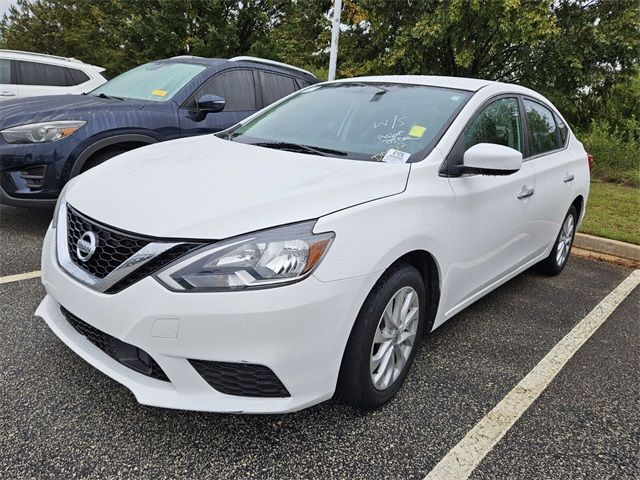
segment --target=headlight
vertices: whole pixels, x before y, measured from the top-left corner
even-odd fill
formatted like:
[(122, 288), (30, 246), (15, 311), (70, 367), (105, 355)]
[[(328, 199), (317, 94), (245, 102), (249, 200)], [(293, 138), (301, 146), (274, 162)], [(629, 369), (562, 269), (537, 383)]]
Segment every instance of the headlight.
[(78, 177), (73, 177), (67, 182), (61, 191), (58, 197), (54, 211), (51, 225), (54, 230), (57, 226), (59, 211), (61, 203), (65, 201), (66, 193), (68, 189), (71, 185), (77, 181)]
[(308, 276), (319, 263), (329, 247), (334, 236), (333, 232), (318, 234), (311, 233), (316, 222), (312, 221), (263, 231), (235, 238), (205, 247), (177, 261), (155, 275), (156, 279), (171, 290), (194, 292), (240, 290), (254, 288), (263, 288), (296, 282)]
[(14, 144), (36, 143), (40, 143), (56, 141), (68, 137), (87, 123), (84, 121), (53, 121), (51, 122), (36, 123), (14, 127), (4, 130), (0, 133), (6, 142)]

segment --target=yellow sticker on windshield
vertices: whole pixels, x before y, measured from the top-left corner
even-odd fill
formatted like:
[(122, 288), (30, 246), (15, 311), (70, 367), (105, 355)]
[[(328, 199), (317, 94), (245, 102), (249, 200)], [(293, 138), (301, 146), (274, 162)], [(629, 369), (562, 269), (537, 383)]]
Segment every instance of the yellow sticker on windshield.
[(423, 136), (426, 130), (426, 127), (418, 125), (413, 125), (410, 130), (409, 132), (409, 136), (419, 138)]
[(165, 97), (166, 96), (168, 92), (164, 90), (154, 90), (150, 93), (155, 96)]

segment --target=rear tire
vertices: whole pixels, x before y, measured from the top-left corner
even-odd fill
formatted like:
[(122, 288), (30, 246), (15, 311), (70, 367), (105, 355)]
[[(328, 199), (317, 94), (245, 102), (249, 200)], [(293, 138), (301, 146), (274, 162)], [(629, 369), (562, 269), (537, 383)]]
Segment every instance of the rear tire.
[(426, 297), (424, 281), (418, 270), (410, 265), (403, 263), (391, 267), (378, 281), (366, 299), (359, 313), (351, 333), (344, 355), (338, 380), (337, 393), (340, 398), (359, 409), (372, 410), (379, 408), (393, 398), (402, 385), (414, 358), (418, 342), (422, 335), (426, 308)]
[(539, 271), (548, 275), (553, 276), (557, 275), (562, 272), (568, 260), (575, 236), (578, 215), (576, 207), (572, 205), (567, 214), (564, 220), (560, 231), (549, 256), (544, 260), (538, 264)]

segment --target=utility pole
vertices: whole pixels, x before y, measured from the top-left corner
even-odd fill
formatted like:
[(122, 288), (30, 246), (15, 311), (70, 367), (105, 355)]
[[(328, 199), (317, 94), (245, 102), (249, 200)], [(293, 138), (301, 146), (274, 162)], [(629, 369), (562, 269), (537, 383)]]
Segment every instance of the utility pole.
[(334, 7), (332, 21), (332, 31), (330, 53), (330, 58), (328, 80), (331, 81), (335, 79), (336, 71), (338, 48), (338, 42), (340, 30), (340, 23), (342, 4), (342, 0), (334, 0)]

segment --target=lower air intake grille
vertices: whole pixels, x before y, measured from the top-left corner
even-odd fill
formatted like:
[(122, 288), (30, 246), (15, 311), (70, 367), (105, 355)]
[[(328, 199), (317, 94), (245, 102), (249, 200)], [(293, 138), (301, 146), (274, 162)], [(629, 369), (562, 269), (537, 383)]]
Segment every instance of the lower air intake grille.
[(219, 392), (230, 395), (250, 397), (290, 397), (290, 394), (272, 370), (265, 366), (252, 364), (221, 362), (197, 360), (189, 360), (190, 363), (206, 382)]
[(169, 381), (162, 369), (146, 352), (130, 344), (124, 342), (106, 333), (99, 330), (83, 321), (61, 306), (61, 311), (71, 326), (93, 344), (105, 353), (122, 364), (142, 374), (158, 380)]

